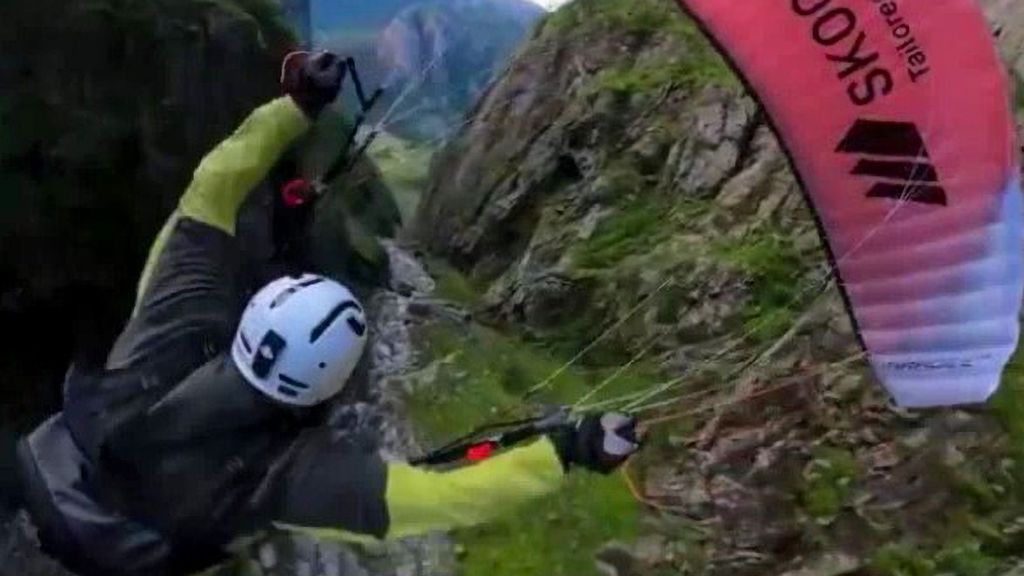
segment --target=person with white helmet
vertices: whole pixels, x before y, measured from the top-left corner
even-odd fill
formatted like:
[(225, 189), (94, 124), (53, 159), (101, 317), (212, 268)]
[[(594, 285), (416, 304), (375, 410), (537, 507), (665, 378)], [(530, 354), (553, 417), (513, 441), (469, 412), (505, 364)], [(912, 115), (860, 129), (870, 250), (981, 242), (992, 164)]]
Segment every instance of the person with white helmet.
[(243, 314), (231, 352), (235, 365), (245, 380), (271, 398), (285, 404), (306, 407), (315, 406), (339, 393), (361, 357), (367, 337), (367, 327), (362, 308), (352, 293), (344, 286), (320, 276), (308, 274), (296, 277), (287, 277), (274, 281), (253, 297)]
[(102, 371), (68, 370), (63, 410), (21, 441), (17, 450), (23, 503), (37, 525), (43, 549), (83, 576), (172, 576), (206, 569), (226, 559), (232, 541), (278, 525), (323, 536), (347, 533), (392, 538), (486, 522), (531, 499), (555, 491), (565, 473), (574, 466), (609, 473), (637, 449), (635, 421), (618, 415), (594, 414), (552, 430), (549, 435), (523, 447), (510, 449), (484, 462), (440, 472), (382, 458), (375, 444), (338, 431), (321, 409), (345, 387), (362, 358), (370, 330), (363, 306), (351, 291), (337, 281), (315, 274), (288, 275), (267, 284), (246, 302), (234, 225), (240, 205), (283, 153), (337, 95), (343, 75), (339, 58), (325, 53), (305, 57), (283, 78), (286, 95), (255, 110), (235, 132), (202, 160), (192, 182), (154, 244), (140, 281), (136, 309), (114, 346)]

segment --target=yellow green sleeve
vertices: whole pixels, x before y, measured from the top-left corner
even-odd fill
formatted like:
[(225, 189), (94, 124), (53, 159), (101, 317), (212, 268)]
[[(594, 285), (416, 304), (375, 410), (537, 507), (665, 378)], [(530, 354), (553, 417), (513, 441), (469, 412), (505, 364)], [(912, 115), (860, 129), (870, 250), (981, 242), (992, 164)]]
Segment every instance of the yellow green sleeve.
[(266, 175), (285, 150), (300, 136), (308, 130), (310, 122), (290, 97), (281, 97), (255, 110), (234, 133), (206, 156), (194, 174), (192, 182), (179, 202), (179, 206), (167, 221), (151, 247), (137, 287), (136, 310), (148, 288), (155, 267), (177, 222), (184, 216), (234, 235), (237, 212), (248, 194)]
[(281, 97), (255, 110), (234, 133), (205, 157), (196, 171), (191, 184), (181, 199), (178, 210), (181, 215), (215, 227), (233, 236), (238, 210), (248, 194), (266, 175), (288, 146), (309, 129), (310, 122), (290, 97)]
[(481, 524), (506, 515), (527, 502), (555, 491), (561, 484), (564, 472), (554, 447), (549, 440), (544, 439), (526, 447), (513, 450), (487, 461), (448, 472), (435, 472), (403, 464), (389, 465), (385, 499), (390, 519), (387, 538), (398, 538), (438, 530), (444, 530)]
[(507, 515), (528, 502), (556, 491), (562, 484), (564, 470), (551, 441), (545, 438), (525, 447), (511, 450), (489, 460), (446, 471), (433, 471), (400, 463), (386, 463), (376, 451), (356, 450), (337, 439), (329, 427), (306, 434), (304, 447), (289, 463), (288, 470), (280, 475), (272, 515), (276, 527), (324, 540), (351, 541), (365, 543), (387, 539), (394, 539), (486, 523)]

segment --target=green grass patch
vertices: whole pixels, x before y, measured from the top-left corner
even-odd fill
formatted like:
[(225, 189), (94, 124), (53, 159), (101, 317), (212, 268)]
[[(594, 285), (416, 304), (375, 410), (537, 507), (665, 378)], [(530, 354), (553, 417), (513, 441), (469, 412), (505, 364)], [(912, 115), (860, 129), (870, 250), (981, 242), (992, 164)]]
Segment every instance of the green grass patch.
[(869, 565), (871, 576), (937, 576), (941, 575), (970, 576), (991, 576), (998, 572), (1002, 564), (1000, 560), (986, 553), (978, 542), (969, 540), (964, 542), (951, 543), (937, 550), (929, 550), (922, 547), (903, 544), (891, 544), (883, 547), (874, 554)]
[(802, 496), (804, 510), (816, 520), (827, 521), (837, 516), (848, 503), (850, 496), (850, 485), (860, 474), (858, 463), (850, 452), (834, 447), (818, 447), (813, 454), (813, 458), (805, 472), (806, 483)]
[(610, 188), (616, 201), (611, 213), (602, 220), (589, 238), (573, 248), (573, 262), (578, 269), (595, 270), (611, 268), (628, 256), (648, 251), (669, 238), (675, 229), (707, 212), (711, 206), (709, 202), (693, 199), (674, 200), (644, 190), (646, 181), (634, 166), (623, 160), (609, 165), (602, 173), (603, 184)]
[(513, 576), (583, 576), (598, 573), (594, 565), (593, 553), (610, 539), (627, 539), (638, 533), (639, 509), (636, 502), (624, 487), (622, 479), (616, 475), (607, 477), (591, 474), (574, 474), (568, 480), (562, 491), (539, 501), (504, 521), (472, 530), (461, 531), (455, 535), (466, 552), (463, 561), (464, 573), (468, 575)]
[(1007, 437), (1006, 448), (1012, 465), (1008, 471), (1011, 477), (1007, 479), (1013, 488), (1013, 495), (1017, 501), (1024, 500), (1024, 420), (1021, 416), (1024, 412), (1024, 342), (1022, 342), (1004, 370), (1002, 382), (998, 391), (989, 403), (992, 412), (998, 420)]
[(623, 94), (650, 94), (664, 88), (687, 88), (714, 83), (723, 84), (728, 83), (732, 78), (731, 72), (715, 59), (694, 58), (688, 56), (677, 59), (609, 69), (602, 71), (596, 78), (595, 88), (600, 91), (607, 91)]
[(682, 35), (689, 39), (700, 33), (690, 19), (670, 0), (575, 0), (548, 16), (543, 25), (543, 34), (558, 34), (614, 30), (619, 33), (624, 32), (637, 35), (649, 35), (664, 31)]
[(755, 341), (769, 341), (780, 336), (793, 324), (798, 307), (804, 304), (800, 297), (800, 281), (807, 268), (791, 238), (780, 231), (760, 230), (741, 239), (715, 243), (712, 253), (724, 263), (737, 269), (748, 277), (751, 299), (743, 315), (745, 330)]
[[(572, 356), (592, 343), (602, 335), (604, 318), (600, 311), (589, 305), (578, 314), (569, 318), (558, 326), (557, 331), (546, 336), (546, 341), (555, 352), (568, 357)], [(593, 345), (594, 355), (603, 355), (607, 352), (614, 352), (606, 349), (600, 341)], [(584, 361), (589, 360), (585, 356)]]
[(606, 70), (597, 76), (595, 87), (599, 90), (606, 90), (626, 94), (651, 92), (666, 86), (686, 87), (710, 83), (740, 86), (727, 64), (694, 23), (670, 0), (577, 0), (549, 16), (543, 27), (543, 34), (584, 34), (614, 32), (618, 34), (626, 33), (642, 37), (664, 34), (680, 40), (683, 46), (675, 58)]
[(1024, 411), (1024, 342), (1017, 350), (1005, 369), (1001, 386), (998, 392), (991, 401), (990, 405), (1011, 440), (1011, 444), (1022, 449), (1021, 455), (1024, 455), (1024, 418), (1020, 418)]
[(430, 163), (434, 151), (433, 147), (406, 140), (387, 134), (381, 134), (367, 151), (368, 156), (374, 161), (381, 173), (383, 180), (392, 192), (402, 214), (403, 223), (411, 221), (428, 180)]
[(965, 543), (949, 546), (939, 551), (936, 555), (936, 564), (939, 573), (952, 574), (959, 576), (989, 576), (996, 573), (1000, 567), (1001, 561), (987, 553), (978, 542), (971, 541)]
[(435, 294), (439, 297), (473, 309), (477, 304), (481, 295), (486, 287), (478, 285), (447, 262), (439, 258), (426, 256), (426, 267), (436, 283)]
[(986, 478), (966, 467), (955, 469), (952, 479), (960, 494), (966, 497), (973, 511), (982, 512), (991, 512), (996, 511), (1008, 503), (997, 492), (990, 478)]
[(600, 223), (594, 234), (574, 251), (574, 262), (577, 267), (584, 269), (605, 269), (613, 266), (629, 255), (640, 253), (648, 250), (667, 238), (671, 233), (665, 222), (665, 207), (656, 202), (640, 197), (634, 204), (620, 206)]
[[(457, 532), (456, 539), (465, 551), (462, 561), (465, 573), (498, 576), (539, 576), (596, 574), (592, 556), (599, 547), (610, 539), (629, 539), (637, 534), (640, 509), (619, 477), (577, 473), (570, 476), (561, 492), (531, 503), (513, 515), (486, 526)], [(548, 379), (565, 364), (565, 358), (552, 353), (544, 346), (529, 344), (478, 325), (467, 328), (437, 325), (426, 328), (422, 336), (427, 345), (427, 355), (436, 361), (423, 371), (430, 377), (419, 382), (406, 402), (411, 416), (430, 443), (441, 444), (486, 423), (525, 415), (531, 411), (522, 396), (537, 383)], [(550, 387), (535, 400), (539, 403), (571, 403), (612, 374), (613, 368), (590, 369), (571, 367), (552, 379)], [(639, 366), (624, 372), (595, 399), (614, 397), (650, 386), (660, 380)]]
[[(617, 371), (619, 367), (588, 368), (577, 365), (564, 370), (568, 357), (553, 353), (547, 345), (526, 343), (488, 328), (473, 325), (466, 328), (447, 326), (428, 327), (423, 335), (429, 357), (435, 360), (436, 373), (429, 385), (420, 386), (408, 399), (414, 422), (421, 426), (429, 440), (443, 441), (494, 420), (497, 415), (523, 415), (532, 408), (522, 399), (529, 389), (542, 382), (549, 382), (534, 401), (543, 404), (573, 404), (595, 386), (602, 384)], [(618, 373), (591, 401), (618, 397), (624, 394), (649, 387), (664, 378), (653, 368), (640, 363)]]
[(932, 576), (935, 571), (934, 562), (924, 554), (924, 552), (916, 548), (903, 545), (889, 545), (877, 550), (870, 562), (870, 573), (874, 576)]

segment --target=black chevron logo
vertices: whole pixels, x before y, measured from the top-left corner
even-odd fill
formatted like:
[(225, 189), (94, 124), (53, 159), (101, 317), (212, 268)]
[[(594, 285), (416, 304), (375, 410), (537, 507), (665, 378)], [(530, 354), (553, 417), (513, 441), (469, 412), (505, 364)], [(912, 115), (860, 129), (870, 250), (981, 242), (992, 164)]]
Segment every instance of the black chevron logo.
[(865, 195), (870, 198), (886, 198), (895, 200), (919, 202), (924, 204), (947, 206), (947, 197), (944, 188), (939, 184), (940, 178), (935, 167), (930, 163), (928, 150), (922, 137), (914, 123), (858, 119), (836, 148), (838, 153), (863, 155), (850, 174), (872, 178), (876, 180)]

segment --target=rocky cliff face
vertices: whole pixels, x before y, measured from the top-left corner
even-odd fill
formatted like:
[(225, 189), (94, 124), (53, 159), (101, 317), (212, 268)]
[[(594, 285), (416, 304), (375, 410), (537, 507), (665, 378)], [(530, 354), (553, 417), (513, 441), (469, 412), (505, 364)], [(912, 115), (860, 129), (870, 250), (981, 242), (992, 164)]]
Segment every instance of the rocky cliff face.
[[(6, 326), (0, 372), (4, 374), (5, 417), (22, 417), (53, 407), (54, 396), (47, 391), (58, 383), (74, 346), (90, 355), (101, 354), (113, 331), (118, 329), (132, 300), (137, 273), (152, 238), (186, 184), (197, 161), (212, 145), (227, 135), (254, 106), (276, 94), (277, 61), (292, 41), (273, 3), (251, 0), (216, 5), (194, 2), (175, 3), (154, 1), (129, 3), (10, 2), (0, 32), (0, 116), (4, 131), (0, 160), (3, 214), (0, 218), (0, 321)], [(11, 393), (26, 388), (41, 391), (37, 394)]]
[[(585, 6), (555, 15), (482, 101), (473, 122), (435, 164), (438, 168), (419, 215), (423, 240), (488, 286), (486, 305), (500, 319), (524, 324), (540, 332), (586, 314), (582, 328), (600, 329), (652, 294), (662, 304), (632, 318), (619, 333), (627, 347), (642, 347), (648, 338), (659, 334), (663, 351), (723, 334), (767, 302), (756, 302), (746, 275), (763, 253), (781, 270), (759, 270), (761, 282), (785, 292), (786, 275), (800, 273), (800, 255), (817, 255), (817, 240), (781, 152), (755, 106), (692, 26), (657, 3), (642, 4), (646, 17), (603, 3), (605, 20), (587, 27)], [(668, 278), (674, 278), (672, 287), (657, 288)]]
[(999, 41), (1000, 47), (1008, 63), (1018, 77), (1024, 77), (1024, 5), (1010, 0), (984, 0), (980, 3), (985, 7)]
[[(695, 29), (678, 16), (670, 1), (579, 0), (551, 17), (482, 99), (459, 138), (435, 159), (433, 180), (418, 214), (417, 236), (423, 246), (461, 269), (482, 294), (475, 307), (489, 322), (525, 333), (528, 338), (595, 368), (654, 364), (667, 382), (630, 404), (672, 416), (668, 422), (652, 424), (653, 445), (634, 471), (649, 527), (599, 551), (595, 560), (608, 574), (821, 575), (1011, 574), (1023, 550), (1014, 523), (1022, 508), (1021, 443), (1016, 412), (1021, 403), (1019, 374), (1012, 368), (1000, 396), (984, 410), (908, 413), (891, 407), (863, 363), (837, 293), (827, 282), (827, 267), (814, 226), (785, 159), (762, 114)], [(1012, 60), (1015, 4), (991, 2), (992, 16), (1003, 23), (1002, 39)]]

